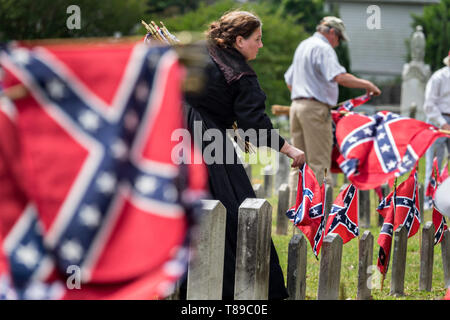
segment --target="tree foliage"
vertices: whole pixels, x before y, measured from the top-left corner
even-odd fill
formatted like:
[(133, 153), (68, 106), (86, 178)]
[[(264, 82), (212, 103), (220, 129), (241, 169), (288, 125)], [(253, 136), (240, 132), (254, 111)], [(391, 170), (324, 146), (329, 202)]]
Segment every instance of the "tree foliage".
[[(136, 32), (136, 28), (145, 9), (145, 4), (144, 0), (113, 0), (103, 1), (81, 0), (74, 1), (68, 0), (0, 0), (0, 19), (1, 23), (0, 34), (0, 41), (32, 39), (53, 38), (88, 37), (98, 37), (113, 36), (114, 32), (119, 32), (123, 35), (130, 35)], [(76, 4), (80, 9), (81, 17), (81, 21), (80, 29), (69, 29), (66, 24), (67, 20), (71, 14), (67, 13), (67, 9), (71, 4)]]
[(422, 25), (426, 39), (425, 62), (430, 65), (432, 70), (435, 71), (443, 66), (442, 59), (447, 56), (450, 48), (450, 0), (441, 0), (439, 4), (430, 5), (425, 7), (422, 16), (417, 15), (413, 15), (413, 26)]

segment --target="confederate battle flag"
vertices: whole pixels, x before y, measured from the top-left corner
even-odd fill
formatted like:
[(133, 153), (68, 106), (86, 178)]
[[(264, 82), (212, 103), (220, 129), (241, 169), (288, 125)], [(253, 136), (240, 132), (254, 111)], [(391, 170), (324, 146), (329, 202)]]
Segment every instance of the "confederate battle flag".
[(326, 234), (331, 233), (338, 233), (342, 239), (344, 244), (359, 235), (358, 220), (358, 211), (359, 207), (358, 200), (358, 190), (350, 183), (338, 196), (334, 202), (328, 217), (326, 228)]
[(378, 262), (378, 267), (381, 273), (386, 274), (388, 265), (393, 233), (402, 224), (407, 230), (408, 238), (416, 234), (420, 226), (420, 220), (418, 188), (416, 167), (411, 172), (409, 177), (391, 192), (378, 206), (377, 211), (384, 217), (384, 222), (377, 242), (380, 246)]
[(442, 214), (434, 205), (434, 200), (436, 191), (439, 184), (443, 181), (440, 175), (438, 165), (437, 159), (438, 158), (434, 157), (433, 162), (433, 167), (432, 174), (430, 178), (430, 181), (426, 190), (426, 196), (430, 197), (433, 205), (432, 219), (434, 226), (435, 230), (434, 241), (434, 245), (435, 245), (441, 242), (443, 237), (444, 231), (448, 229), (445, 218)]
[(347, 177), (358, 189), (367, 190), (380, 186), (388, 180), (401, 175), (411, 170), (430, 145), (439, 137), (448, 137), (443, 133), (439, 132), (438, 128), (421, 121), (405, 117), (387, 111), (383, 111), (371, 116), (352, 113), (342, 118), (337, 124), (336, 135), (341, 154), (338, 160), (339, 166)]
[[(199, 208), (199, 200), (205, 196), (207, 175), (203, 165), (174, 164), (170, 152), (176, 142), (171, 140), (172, 131), (183, 126), (181, 85), (183, 70), (174, 51), (166, 47), (152, 47), (131, 42), (114, 43), (90, 43), (34, 45), (11, 45), (0, 52), (0, 62), (5, 71), (5, 88), (26, 88), (26, 96), (4, 103), (0, 118), (0, 233), (3, 237), (2, 252), (6, 264), (0, 272), (0, 295), (13, 297), (8, 282), (12, 285), (16, 297), (21, 299), (158, 299), (168, 294), (174, 283), (186, 270), (189, 236)], [(77, 288), (74, 274), (81, 282)]]
[(325, 191), (324, 193), (325, 183), (320, 186), (313, 172), (306, 163), (299, 170), (299, 176), (296, 200), (296, 205), (290, 208), (286, 213), (287, 217), (303, 232), (308, 239), (311, 245), (314, 254), (317, 257), (320, 251), (324, 236), (325, 222), (324, 215)]

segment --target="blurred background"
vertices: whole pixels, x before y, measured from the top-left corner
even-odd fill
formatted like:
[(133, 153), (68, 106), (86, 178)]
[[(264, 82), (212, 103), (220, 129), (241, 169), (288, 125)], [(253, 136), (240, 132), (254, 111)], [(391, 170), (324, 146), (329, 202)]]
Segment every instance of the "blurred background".
[[(375, 82), (382, 89), (383, 94), (369, 102), (365, 109), (375, 106), (387, 106), (395, 112), (399, 107), (401, 98), (402, 70), (411, 58), (410, 40), (417, 26), (421, 24), (426, 40), (424, 63), (431, 67), (432, 72), (442, 67), (442, 60), (448, 53), (450, 43), (450, 0), (383, 0), (379, 1), (359, 0), (225, 0), (109, 0), (103, 1), (73, 0), (0, 0), (0, 41), (51, 38), (116, 37), (143, 36), (146, 32), (140, 21), (163, 21), (171, 32), (192, 31), (204, 33), (209, 23), (219, 18), (224, 12), (237, 8), (254, 11), (263, 21), (263, 48), (258, 57), (252, 64), (257, 73), (262, 87), (268, 96), (267, 111), (271, 117), (270, 106), (274, 104), (290, 105), (289, 93), (284, 82), (284, 73), (290, 64), (298, 43), (313, 33), (319, 20), (326, 15), (335, 15), (344, 19), (351, 41), (337, 48), (339, 59), (349, 72)], [(73, 4), (79, 7), (79, 28), (68, 28), (68, 20), (74, 12), (66, 9)], [(341, 88), (339, 102), (360, 95), (363, 91)]]

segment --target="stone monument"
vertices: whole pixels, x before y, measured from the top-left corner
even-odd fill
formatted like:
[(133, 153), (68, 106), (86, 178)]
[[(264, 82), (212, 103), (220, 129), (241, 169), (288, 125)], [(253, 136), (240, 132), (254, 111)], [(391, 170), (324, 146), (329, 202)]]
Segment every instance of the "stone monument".
[(403, 66), (402, 79), (401, 102), (400, 111), (403, 116), (415, 116), (416, 119), (425, 121), (425, 116), (423, 110), (425, 88), (428, 80), (431, 74), (430, 66), (424, 63), (425, 47), (425, 38), (422, 27), (419, 25), (412, 36), (410, 44), (411, 48), (411, 54), (412, 60)]

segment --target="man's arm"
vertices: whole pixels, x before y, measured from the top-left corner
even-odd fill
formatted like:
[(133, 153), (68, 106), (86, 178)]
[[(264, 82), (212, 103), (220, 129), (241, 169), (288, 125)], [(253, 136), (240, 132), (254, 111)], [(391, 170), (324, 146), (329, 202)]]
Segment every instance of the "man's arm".
[(339, 84), (339, 85), (350, 88), (356, 88), (365, 89), (370, 93), (376, 96), (381, 94), (381, 90), (371, 82), (367, 80), (361, 79), (349, 73), (342, 73), (338, 75), (333, 79)]

